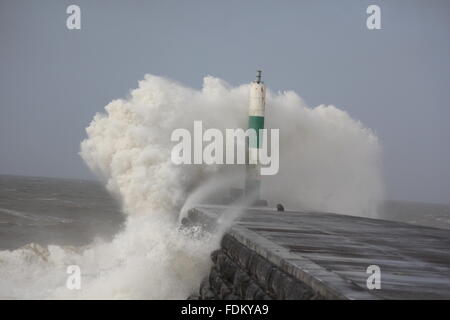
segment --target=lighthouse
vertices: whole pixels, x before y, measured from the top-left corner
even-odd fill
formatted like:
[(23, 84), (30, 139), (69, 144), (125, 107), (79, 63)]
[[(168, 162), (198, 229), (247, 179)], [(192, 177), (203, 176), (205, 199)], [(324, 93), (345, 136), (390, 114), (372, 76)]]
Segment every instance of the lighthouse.
[(259, 69), (257, 72), (256, 80), (251, 83), (250, 87), (248, 116), (249, 114), (248, 127), (249, 129), (253, 129), (257, 136), (250, 136), (247, 143), (247, 158), (246, 169), (245, 194), (256, 198), (256, 203), (262, 202), (260, 199), (260, 189), (261, 181), (260, 176), (259, 151), (262, 147), (262, 132), (259, 131), (264, 128), (265, 101), (266, 89), (264, 84), (261, 80), (261, 72)]

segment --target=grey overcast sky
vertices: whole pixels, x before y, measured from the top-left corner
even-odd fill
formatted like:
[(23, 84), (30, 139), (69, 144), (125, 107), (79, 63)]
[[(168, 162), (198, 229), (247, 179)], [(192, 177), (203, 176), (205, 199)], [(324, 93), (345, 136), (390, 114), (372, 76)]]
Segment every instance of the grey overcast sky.
[[(114, 98), (124, 97), (146, 73), (166, 76), (199, 89), (206, 74), (218, 76), (235, 85), (252, 81), (256, 68), (263, 68), (265, 81), (272, 90), (294, 90), (311, 106), (322, 104), (334, 104), (375, 131), (382, 141), (384, 152), (384, 169), (389, 199), (450, 203), (450, 0), (399, 0), (393, 1), (372, 0), (242, 1), (131, 1), (95, 0), (49, 1), (0, 0), (0, 174), (92, 178), (78, 154), (80, 141), (85, 137), (84, 129), (95, 114)], [(66, 28), (66, 7), (74, 3), (81, 7), (82, 30), (70, 31)], [(369, 31), (366, 26), (366, 7), (374, 3), (381, 7), (382, 30)]]

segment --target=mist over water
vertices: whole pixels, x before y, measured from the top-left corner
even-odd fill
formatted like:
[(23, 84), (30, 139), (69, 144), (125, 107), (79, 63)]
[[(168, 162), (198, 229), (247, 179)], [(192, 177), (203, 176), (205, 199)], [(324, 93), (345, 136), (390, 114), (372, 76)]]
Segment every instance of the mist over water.
[[(167, 79), (148, 74), (126, 99), (113, 101), (105, 107), (105, 113), (97, 114), (87, 129), (87, 137), (81, 144), (80, 156), (119, 201), (127, 218), (125, 228), (111, 241), (97, 241), (88, 246), (75, 248), (55, 246), (43, 247), (30, 245), (17, 250), (0, 252), (0, 296), (15, 298), (80, 298), (147, 299), (186, 298), (197, 289), (203, 277), (207, 275), (210, 265), (209, 253), (219, 246), (220, 238), (225, 228), (213, 235), (197, 236), (196, 230), (179, 229), (178, 224), (180, 212), (184, 214), (190, 206), (206, 201), (212, 190), (219, 190), (232, 185), (241, 187), (243, 182), (243, 166), (207, 165), (174, 165), (171, 161), (171, 150), (175, 143), (170, 141), (172, 131), (178, 128), (186, 128), (192, 132), (194, 120), (202, 120), (204, 128), (247, 128), (247, 118), (249, 85), (234, 87), (217, 78), (205, 76), (202, 90), (196, 90)], [(266, 128), (280, 128), (280, 171), (276, 176), (263, 176), (262, 197), (273, 204), (282, 202), (287, 209), (329, 211), (375, 217), (377, 208), (383, 199), (383, 185), (381, 171), (381, 147), (374, 133), (344, 112), (332, 106), (307, 107), (295, 92), (275, 93), (268, 91), (266, 102)], [(66, 266), (74, 264), (80, 266), (83, 273), (81, 290), (68, 290), (65, 285), (67, 279)]]

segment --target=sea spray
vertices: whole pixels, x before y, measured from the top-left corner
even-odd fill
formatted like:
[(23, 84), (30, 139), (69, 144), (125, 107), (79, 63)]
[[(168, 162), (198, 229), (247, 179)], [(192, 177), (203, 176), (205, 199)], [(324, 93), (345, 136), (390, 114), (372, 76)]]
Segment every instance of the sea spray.
[[(125, 228), (110, 242), (98, 241), (83, 248), (27, 246), (17, 250), (0, 252), (0, 296), (12, 298), (66, 298), (161, 299), (186, 298), (195, 291), (210, 268), (210, 252), (218, 247), (221, 235), (234, 219), (223, 218), (217, 233), (192, 236), (193, 231), (179, 228), (180, 211), (184, 215), (191, 205), (208, 201), (211, 191), (228, 186), (242, 187), (243, 179), (220, 180), (223, 175), (238, 177), (243, 172), (241, 166), (201, 165), (176, 165), (171, 162), (171, 133), (178, 128), (192, 129), (195, 120), (202, 120), (205, 127), (221, 129), (246, 128), (249, 85), (234, 87), (215, 77), (205, 77), (202, 90), (196, 90), (167, 79), (148, 74), (126, 99), (113, 101), (105, 107), (105, 113), (97, 114), (87, 129), (87, 138), (82, 142), (80, 154), (89, 167), (104, 181), (108, 190), (118, 198), (127, 217)], [(325, 210), (357, 215), (375, 216), (377, 206), (383, 199), (383, 185), (381, 177), (381, 147), (374, 133), (344, 112), (332, 106), (307, 107), (295, 92), (274, 93), (267, 91), (266, 127), (280, 129), (280, 170), (277, 175), (262, 177), (262, 197), (272, 203), (282, 203), (289, 209)], [(67, 290), (67, 265), (80, 265), (82, 276), (81, 290)], [(208, 182), (208, 188), (201, 186)]]

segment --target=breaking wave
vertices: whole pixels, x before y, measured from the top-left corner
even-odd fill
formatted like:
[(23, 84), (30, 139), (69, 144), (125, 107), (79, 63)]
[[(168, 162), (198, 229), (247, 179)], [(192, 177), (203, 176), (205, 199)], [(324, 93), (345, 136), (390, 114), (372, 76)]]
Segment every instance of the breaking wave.
[[(196, 236), (196, 230), (179, 229), (178, 224), (180, 212), (186, 210), (186, 205), (204, 201), (211, 189), (219, 186), (221, 182), (211, 182), (214, 177), (229, 176), (237, 177), (231, 182), (239, 186), (242, 182), (242, 167), (217, 165), (173, 165), (170, 155), (174, 143), (170, 141), (172, 130), (184, 127), (192, 132), (194, 120), (202, 120), (205, 128), (246, 128), (249, 85), (234, 87), (217, 78), (205, 76), (202, 90), (192, 89), (165, 78), (147, 75), (126, 99), (114, 100), (105, 107), (105, 112), (96, 114), (86, 131), (88, 136), (81, 144), (80, 155), (89, 167), (104, 182), (106, 187), (120, 202), (127, 219), (124, 229), (110, 242), (97, 241), (89, 246), (74, 248), (70, 247), (29, 245), (17, 250), (0, 252), (0, 296), (7, 298), (183, 299), (194, 292), (210, 268), (209, 253), (218, 247), (221, 234)], [(267, 128), (280, 128), (280, 170), (277, 175), (263, 177), (262, 196), (272, 204), (282, 202), (287, 209), (329, 211), (374, 217), (383, 197), (383, 183), (381, 177), (381, 147), (374, 133), (334, 106), (307, 107), (299, 96), (292, 91), (275, 93), (267, 91), (266, 120)], [(82, 272), (81, 290), (67, 290), (67, 265), (79, 265)], [(212, 188), (201, 188), (207, 182)]]

